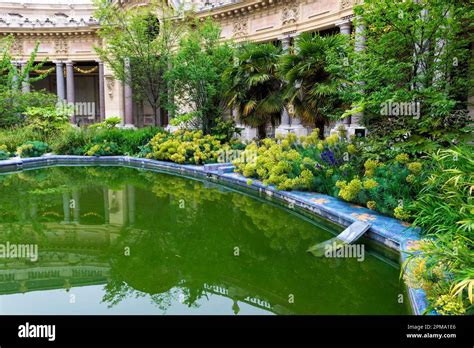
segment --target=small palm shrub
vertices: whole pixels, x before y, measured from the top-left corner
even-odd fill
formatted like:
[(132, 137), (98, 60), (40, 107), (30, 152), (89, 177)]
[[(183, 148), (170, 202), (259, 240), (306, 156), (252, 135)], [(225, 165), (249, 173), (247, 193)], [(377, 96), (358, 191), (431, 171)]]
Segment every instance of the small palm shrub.
[(258, 129), (259, 138), (263, 139), (266, 135), (266, 126), (270, 123), (275, 124), (279, 119), (284, 106), (282, 87), (283, 82), (278, 74), (279, 62), (281, 53), (281, 49), (272, 44), (249, 43), (242, 46), (238, 51), (234, 61), (234, 65), (230, 66), (224, 74), (224, 80), (226, 80), (230, 87), (226, 93), (228, 101), (228, 105), (235, 107), (238, 111), (239, 117), (242, 122)]
[(18, 147), (16, 153), (17, 151), (18, 156), (23, 157), (21, 158), (34, 157), (39, 157), (46, 153), (49, 149), (49, 145), (43, 142), (37, 141), (29, 141), (24, 144)]

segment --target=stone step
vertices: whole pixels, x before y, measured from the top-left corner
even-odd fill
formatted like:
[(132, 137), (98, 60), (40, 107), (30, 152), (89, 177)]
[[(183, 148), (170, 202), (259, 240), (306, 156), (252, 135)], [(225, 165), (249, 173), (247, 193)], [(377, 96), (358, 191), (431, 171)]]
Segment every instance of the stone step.
[(366, 223), (362, 221), (357, 221), (353, 223), (337, 236), (329, 240), (315, 245), (309, 248), (307, 252), (311, 252), (315, 256), (320, 257), (324, 255), (327, 247), (329, 246), (336, 245), (336, 249), (345, 244), (350, 244), (354, 242), (360, 238), (364, 233), (368, 231), (371, 225)]

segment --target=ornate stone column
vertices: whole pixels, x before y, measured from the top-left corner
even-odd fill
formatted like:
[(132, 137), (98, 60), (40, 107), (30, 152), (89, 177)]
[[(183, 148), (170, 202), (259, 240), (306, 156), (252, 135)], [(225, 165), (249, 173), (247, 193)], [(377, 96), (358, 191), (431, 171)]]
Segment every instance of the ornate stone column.
[(352, 29), (352, 24), (350, 19), (346, 19), (348, 20), (342, 20), (338, 22), (335, 23), (338, 28), (339, 26), (340, 32), (340, 34), (345, 35), (351, 35)]
[[(68, 105), (73, 107), (74, 109), (75, 101), (75, 92), (74, 75), (74, 71), (73, 62), (71, 61), (67, 61), (66, 64), (66, 77), (67, 95), (67, 99)], [(74, 113), (73, 113), (71, 121), (72, 123), (76, 123), (76, 118)]]
[(257, 129), (246, 125), (242, 124), (240, 119), (238, 110), (235, 107), (232, 111), (233, 116), (236, 122), (236, 127), (240, 129), (241, 133), (240, 134), (240, 139), (244, 141), (251, 141), (256, 138), (257, 138)]
[[(336, 26), (338, 26), (340, 30), (340, 35), (350, 36), (352, 32), (352, 23), (350, 19), (347, 19), (336, 22)], [(338, 120), (336, 123), (334, 127), (334, 131), (337, 131), (337, 128), (342, 124), (343, 124), (347, 127), (350, 125), (351, 121), (351, 117), (349, 116), (342, 120)], [(331, 133), (333, 132), (332, 130)]]
[(100, 121), (104, 121), (105, 119), (105, 90), (104, 69), (104, 64), (102, 61), (98, 61), (99, 83), (99, 115)]
[[(361, 18), (357, 18), (357, 24), (355, 30), (355, 51), (358, 52), (362, 51), (365, 49), (365, 45), (366, 39), (364, 35), (365, 27), (366, 26), (362, 23)], [(354, 114), (352, 117), (352, 123), (356, 125), (359, 125), (360, 119), (363, 115), (362, 111), (361, 113)], [(362, 85), (365, 83), (361, 81), (360, 84)]]
[(131, 77), (130, 60), (127, 58), (124, 63), (126, 76), (126, 79), (124, 83), (124, 121), (125, 127), (134, 127), (133, 122), (133, 103), (132, 96)]
[[(28, 93), (30, 92), (30, 88), (29, 77), (27, 74), (24, 79), (22, 83), (22, 92), (24, 93)], [(21, 69), (22, 73), (24, 73), (26, 68), (27, 62), (23, 61), (19, 64), (21, 64)]]
[(61, 102), (65, 100), (66, 99), (65, 90), (64, 78), (63, 63), (62, 61), (55, 61), (56, 67), (56, 72), (57, 92), (58, 100)]
[(15, 89), (15, 90), (19, 88), (18, 83), (19, 79), (18, 74), (18, 67), (19, 63), (17, 61), (13, 61), (11, 62), (12, 64), (14, 69), (13, 80), (12, 78), (13, 85), (13, 89)]
[[(290, 131), (290, 119), (288, 111), (286, 107), (284, 107), (281, 114), (281, 121), (275, 132), (275, 135), (287, 135)], [(284, 53), (288, 53), (290, 48), (291, 42), (291, 37), (289, 34), (288, 36), (282, 37), (280, 40), (282, 45), (282, 49)]]
[[(365, 25), (362, 21), (361, 17), (356, 18), (355, 37), (355, 51), (358, 52), (365, 50), (366, 44), (366, 38), (364, 33), (365, 31)], [(366, 128), (360, 124), (361, 119), (363, 116), (363, 112), (359, 112), (351, 116), (351, 123), (346, 136), (350, 137), (354, 135), (360, 137), (366, 135)], [(358, 83), (362, 86), (366, 83), (363, 80)]]
[[(307, 135), (307, 131), (305, 127), (301, 124), (301, 120), (295, 116), (294, 110), (289, 111), (287, 107), (285, 107), (282, 112), (281, 118), (281, 122), (280, 126), (276, 130), (276, 135), (280, 134), (285, 135), (289, 133), (294, 133), (299, 136)], [(296, 39), (299, 33), (294, 33), (286, 36), (281, 39), (283, 52), (288, 53), (291, 47), (291, 38)]]

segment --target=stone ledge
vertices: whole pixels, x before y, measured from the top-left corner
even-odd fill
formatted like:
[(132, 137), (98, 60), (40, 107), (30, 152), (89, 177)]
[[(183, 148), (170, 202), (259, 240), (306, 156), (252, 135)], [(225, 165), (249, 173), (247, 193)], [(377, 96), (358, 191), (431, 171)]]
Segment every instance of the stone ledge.
[[(281, 191), (272, 186), (267, 186), (255, 179), (249, 184), (249, 179), (237, 173), (228, 173), (230, 164), (213, 165), (209, 166), (185, 165), (148, 159), (125, 156), (104, 156), (100, 157), (57, 155), (47, 155), (42, 157), (6, 160), (0, 161), (0, 173), (12, 173), (28, 169), (42, 168), (50, 166), (67, 165), (78, 166), (85, 165), (126, 166), (145, 169), (162, 171), (202, 178), (212, 181), (231, 184), (251, 189), (265, 195), (276, 198), (283, 202), (291, 203), (295, 206), (344, 227), (351, 225), (355, 221), (366, 221), (372, 225), (365, 236), (391, 249), (398, 251), (402, 262), (407, 258), (410, 244), (420, 239), (419, 232), (400, 221), (377, 213), (371, 210), (345, 202), (331, 196), (315, 193), (295, 191)], [(428, 305), (425, 292), (421, 289), (414, 289), (407, 286), (411, 306), (414, 314), (419, 315), (424, 314)], [(427, 314), (437, 314), (432, 311)], [(219, 170), (225, 167), (225, 171)]]

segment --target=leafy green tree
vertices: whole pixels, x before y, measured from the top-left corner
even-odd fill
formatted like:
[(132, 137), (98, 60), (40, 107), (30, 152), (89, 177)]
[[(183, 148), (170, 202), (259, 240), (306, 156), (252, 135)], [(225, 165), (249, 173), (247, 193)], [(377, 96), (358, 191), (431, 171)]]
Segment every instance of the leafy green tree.
[(230, 87), (227, 93), (228, 103), (229, 107), (235, 107), (238, 111), (240, 118), (243, 123), (257, 128), (260, 139), (266, 137), (266, 128), (268, 124), (275, 125), (279, 119), (284, 106), (282, 87), (283, 83), (278, 74), (278, 66), (282, 49), (271, 44), (258, 44), (250, 43), (241, 47), (235, 59), (234, 65), (226, 71), (225, 77), (229, 82)]
[[(164, 0), (155, 0), (146, 5), (125, 9), (118, 5), (107, 0), (93, 0), (96, 7), (95, 15), (101, 24), (98, 34), (104, 42), (104, 47), (96, 47), (99, 57), (110, 66), (118, 80), (119, 80), (132, 86), (134, 101), (147, 101), (153, 110), (155, 121), (158, 125), (163, 125), (163, 119), (160, 115), (160, 108), (167, 105), (168, 85), (163, 76), (171, 62), (171, 51), (178, 43), (181, 25), (181, 21), (175, 20), (173, 11)], [(130, 60), (130, 73), (125, 66), (125, 60)]]
[(22, 70), (13, 64), (13, 59), (10, 53), (10, 49), (14, 39), (10, 36), (0, 41), (0, 128), (21, 124), (24, 119), (25, 113), (28, 107), (51, 107), (55, 105), (57, 98), (51, 94), (43, 92), (22, 93), (22, 86), (24, 82), (32, 83), (44, 78), (46, 74), (39, 75), (35, 77), (31, 76), (31, 72), (40, 69), (45, 62), (35, 63), (39, 44), (38, 42)]
[(340, 94), (340, 88), (342, 81), (340, 68), (344, 61), (345, 55), (345, 38), (340, 35), (322, 37), (311, 33), (303, 33), (297, 38), (294, 52), (283, 56), (280, 68), (280, 73), (287, 84), (285, 92), (285, 100), (294, 107), (296, 114), (306, 123), (316, 127), (320, 130), (320, 137), (324, 137), (324, 128), (330, 119), (335, 119), (342, 114)]
[(183, 110), (190, 115), (191, 125), (195, 128), (201, 128), (206, 135), (213, 132), (221, 120), (225, 106), (223, 95), (227, 87), (227, 81), (222, 79), (222, 73), (232, 65), (233, 50), (230, 44), (220, 42), (221, 28), (210, 20), (203, 22), (193, 20), (188, 22), (188, 26), (180, 41), (177, 52), (173, 59), (172, 67), (166, 75), (169, 82), (173, 87), (173, 95), (178, 113)]
[[(384, 136), (388, 146), (395, 144), (405, 147), (407, 151), (429, 151), (441, 144), (461, 141), (463, 128), (467, 121), (466, 111), (468, 90), (472, 83), (468, 69), (472, 64), (469, 47), (472, 40), (472, 26), (473, 8), (467, 1), (435, 0), (404, 1), (400, 0), (367, 0), (361, 5), (355, 7), (356, 25), (365, 24), (365, 29), (363, 33), (366, 38), (365, 49), (353, 53), (347, 70), (348, 78), (351, 82), (345, 85), (344, 97), (346, 101), (353, 102), (353, 109), (364, 109), (364, 122), (374, 136)], [(383, 106), (390, 102), (404, 103), (419, 102), (420, 111), (402, 115), (397, 112), (387, 115), (382, 112)]]

